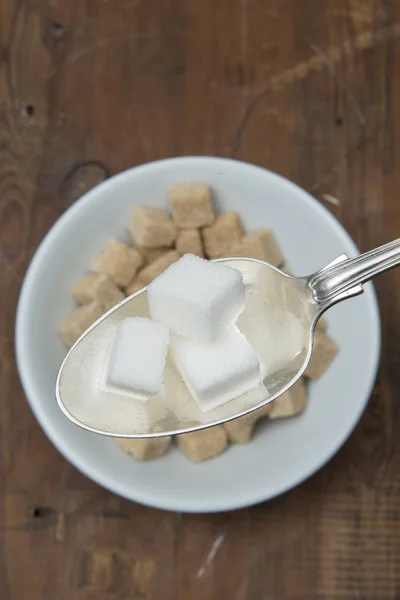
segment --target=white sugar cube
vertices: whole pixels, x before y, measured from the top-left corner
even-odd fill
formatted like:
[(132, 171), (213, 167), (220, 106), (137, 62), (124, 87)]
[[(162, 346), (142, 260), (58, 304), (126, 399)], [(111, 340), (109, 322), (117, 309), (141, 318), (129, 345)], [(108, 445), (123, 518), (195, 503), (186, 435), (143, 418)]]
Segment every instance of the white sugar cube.
[(246, 338), (236, 326), (231, 326), (214, 344), (202, 344), (175, 335), (171, 336), (171, 347), (174, 360), (186, 384), (202, 411), (214, 408), (259, 386), (261, 382), (260, 365), (258, 360)]
[(163, 377), (169, 340), (169, 332), (165, 327), (145, 318), (131, 317), (123, 320), (118, 324), (108, 364), (106, 385), (124, 392), (132, 392), (139, 398), (144, 400), (160, 392), (162, 388)]
[(186, 254), (171, 266), (148, 286), (147, 293), (150, 312), (152, 319), (166, 326), (174, 333), (197, 342), (209, 343), (214, 342), (225, 329), (234, 323), (244, 308), (245, 302), (245, 288), (241, 273), (236, 269), (219, 264), (210, 262), (190, 254)]

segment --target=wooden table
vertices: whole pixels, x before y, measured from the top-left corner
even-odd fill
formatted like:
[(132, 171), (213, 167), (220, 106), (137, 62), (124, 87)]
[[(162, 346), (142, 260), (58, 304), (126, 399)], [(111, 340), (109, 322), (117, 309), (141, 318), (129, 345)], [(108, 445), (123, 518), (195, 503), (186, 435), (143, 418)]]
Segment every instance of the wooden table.
[[(201, 599), (235, 600), (400, 599), (400, 278), (400, 270), (381, 277), (376, 283), (383, 319), (382, 367), (369, 407), (351, 438), (323, 470), (295, 490), (269, 503), (229, 514), (196, 516), (167, 513), (132, 504), (103, 490), (77, 472), (51, 446), (32, 415), (20, 386), (14, 359), (14, 318), (19, 289), (28, 263), (48, 228), (77, 197), (106, 177), (132, 165), (172, 155), (207, 154), (234, 157), (265, 166), (292, 179), (319, 198), (347, 228), (363, 251), (400, 235), (400, 5), (393, 0), (0, 0), (0, 477), (0, 600)], [(218, 538), (224, 542), (212, 553)]]

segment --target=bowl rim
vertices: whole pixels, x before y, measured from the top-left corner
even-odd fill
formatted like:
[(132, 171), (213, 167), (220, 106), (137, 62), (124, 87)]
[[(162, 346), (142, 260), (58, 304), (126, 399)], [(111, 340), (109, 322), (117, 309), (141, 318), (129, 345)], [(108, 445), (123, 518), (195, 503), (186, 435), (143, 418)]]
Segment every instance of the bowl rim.
[(186, 503), (164, 501), (153, 494), (125, 487), (106, 473), (93, 468), (79, 455), (75, 453), (73, 445), (57, 434), (58, 429), (54, 427), (40, 399), (40, 394), (33, 381), (29, 355), (25, 341), (26, 322), (30, 295), (36, 275), (41, 269), (52, 245), (67, 221), (85, 205), (95, 202), (98, 195), (122, 180), (131, 178), (133, 174), (166, 166), (187, 163), (211, 163), (247, 169), (251, 173), (262, 175), (276, 180), (290, 191), (298, 196), (313, 210), (330, 223), (343, 239), (354, 254), (359, 254), (358, 248), (344, 227), (329, 210), (304, 189), (282, 176), (263, 167), (235, 159), (206, 156), (185, 156), (168, 158), (149, 162), (129, 168), (107, 179), (86, 193), (76, 201), (56, 220), (39, 245), (27, 269), (21, 289), (17, 305), (15, 325), (15, 348), (17, 368), (26, 398), (39, 424), (55, 448), (79, 471), (101, 486), (129, 500), (159, 509), (195, 513), (213, 513), (239, 509), (275, 498), (295, 487), (316, 473), (334, 456), (347, 440), (359, 421), (369, 400), (379, 367), (381, 348), (381, 327), (378, 303), (373, 283), (369, 283), (368, 288), (364, 293), (368, 300), (368, 308), (374, 331), (373, 368), (365, 375), (368, 380), (367, 391), (353, 420), (337, 441), (331, 450), (301, 472), (298, 476), (276, 490), (271, 489), (266, 492), (259, 488), (250, 491), (246, 500), (228, 502), (215, 500), (209, 504), (192, 502), (190, 506)]

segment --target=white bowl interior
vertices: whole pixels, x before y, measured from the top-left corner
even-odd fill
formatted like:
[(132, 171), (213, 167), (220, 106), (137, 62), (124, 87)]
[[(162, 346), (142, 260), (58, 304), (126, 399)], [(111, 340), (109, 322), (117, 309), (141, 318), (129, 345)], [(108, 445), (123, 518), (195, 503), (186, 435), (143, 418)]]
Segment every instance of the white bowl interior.
[(174, 447), (164, 458), (148, 463), (139, 463), (124, 454), (113, 441), (83, 430), (69, 422), (58, 409), (54, 393), (56, 374), (66, 352), (57, 335), (58, 324), (74, 307), (70, 288), (87, 271), (110, 235), (128, 240), (125, 227), (134, 204), (138, 203), (167, 208), (167, 187), (177, 182), (199, 180), (208, 181), (212, 186), (218, 211), (238, 210), (248, 231), (266, 225), (273, 230), (292, 270), (299, 275), (309, 273), (323, 266), (343, 252), (353, 255), (358, 251), (347, 234), (331, 214), (301, 189), (273, 173), (244, 163), (222, 159), (190, 157), (160, 161), (132, 169), (108, 180), (87, 194), (61, 217), (43, 241), (30, 266), (23, 287), (18, 308), (16, 336), (18, 366), (25, 391), (36, 417), (51, 440), (74, 465), (100, 484), (125, 497), (150, 505), (173, 510), (206, 512), (232, 509), (268, 499), (289, 489), (311, 474), (328, 460), (345, 440), (357, 422), (367, 402), (374, 380), (379, 359), (380, 343), (379, 315), (373, 287), (369, 284), (364, 295), (333, 308), (328, 315), (330, 333), (340, 346), (340, 354), (324, 377), (311, 386), (309, 408), (301, 417), (277, 422), (270, 422), (259, 428), (253, 441), (247, 446), (232, 446), (221, 456), (200, 465), (191, 465)]

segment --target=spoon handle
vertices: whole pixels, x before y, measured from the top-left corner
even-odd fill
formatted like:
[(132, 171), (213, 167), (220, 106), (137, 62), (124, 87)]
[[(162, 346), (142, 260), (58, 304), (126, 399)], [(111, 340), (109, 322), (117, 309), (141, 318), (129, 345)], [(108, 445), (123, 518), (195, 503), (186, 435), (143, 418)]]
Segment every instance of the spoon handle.
[(397, 266), (400, 264), (400, 238), (378, 248), (369, 251), (354, 258), (347, 259), (343, 261), (321, 270), (310, 276), (308, 280), (308, 286), (312, 293), (314, 300), (320, 304), (329, 304), (334, 301), (353, 288), (368, 281), (377, 275)]

